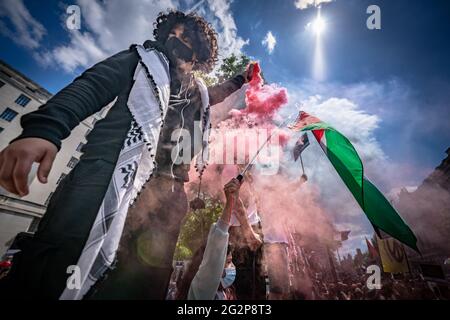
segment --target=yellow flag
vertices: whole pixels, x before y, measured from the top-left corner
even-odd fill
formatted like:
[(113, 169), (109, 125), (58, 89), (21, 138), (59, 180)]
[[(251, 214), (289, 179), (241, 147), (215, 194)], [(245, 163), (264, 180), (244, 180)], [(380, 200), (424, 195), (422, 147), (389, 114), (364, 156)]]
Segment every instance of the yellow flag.
[(400, 273), (409, 272), (409, 266), (404, 248), (402, 244), (392, 238), (382, 239), (377, 238), (378, 246), (384, 272), (391, 273)]

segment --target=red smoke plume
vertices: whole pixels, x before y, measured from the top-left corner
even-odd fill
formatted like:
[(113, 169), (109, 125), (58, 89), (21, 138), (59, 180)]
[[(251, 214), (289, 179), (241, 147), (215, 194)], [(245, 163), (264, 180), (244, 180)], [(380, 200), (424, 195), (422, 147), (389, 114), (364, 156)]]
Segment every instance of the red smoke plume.
[(271, 121), (275, 112), (288, 102), (288, 96), (286, 88), (281, 88), (273, 84), (264, 84), (264, 81), (261, 75), (261, 69), (258, 63), (254, 63), (252, 78), (249, 84), (249, 86), (246, 92), (246, 108), (240, 111), (234, 110), (232, 114), (234, 116), (252, 115), (263, 121)]

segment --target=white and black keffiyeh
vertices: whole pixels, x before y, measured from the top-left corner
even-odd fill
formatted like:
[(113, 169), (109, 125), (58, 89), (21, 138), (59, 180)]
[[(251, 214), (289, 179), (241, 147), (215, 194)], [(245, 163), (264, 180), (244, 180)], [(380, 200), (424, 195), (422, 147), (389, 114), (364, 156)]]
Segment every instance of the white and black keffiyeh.
[[(168, 106), (170, 94), (170, 87), (169, 64), (167, 58), (158, 51), (138, 46), (136, 48), (140, 58), (134, 76), (134, 84), (130, 92), (127, 104), (134, 120), (124, 142), (108, 188), (85, 245), (77, 264), (81, 272), (81, 289), (65, 289), (59, 299), (68, 300), (81, 299), (104, 273), (109, 269), (115, 258), (124, 226), (129, 206), (144, 185), (151, 177), (156, 164), (154, 160), (161, 129), (163, 125)], [(208, 141), (210, 125), (209, 118), (209, 102), (207, 89), (203, 82), (196, 80), (201, 93), (203, 107), (201, 125), (203, 136), (203, 148), (197, 159), (196, 169), (202, 172), (206, 166)]]

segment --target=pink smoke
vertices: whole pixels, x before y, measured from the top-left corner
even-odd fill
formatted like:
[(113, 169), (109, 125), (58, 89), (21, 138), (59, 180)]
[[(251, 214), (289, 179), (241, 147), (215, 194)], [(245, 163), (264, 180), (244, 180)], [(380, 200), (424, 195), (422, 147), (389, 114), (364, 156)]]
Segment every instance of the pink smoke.
[(272, 120), (275, 113), (277, 111), (288, 102), (288, 97), (287, 90), (274, 84), (264, 84), (261, 74), (261, 69), (258, 63), (254, 63), (252, 78), (249, 84), (249, 86), (246, 92), (246, 108), (242, 110), (232, 110), (231, 114), (233, 117), (237, 117), (247, 115), (252, 115), (263, 121), (268, 121)]
[[(332, 241), (334, 229), (330, 216), (319, 203), (320, 193), (316, 186), (300, 179), (300, 170), (298, 177), (291, 177), (281, 172), (275, 175), (263, 176), (257, 170), (252, 170), (244, 179), (240, 194), (242, 199), (250, 197), (258, 203), (264, 233), (284, 233), (288, 237), (293, 234), (301, 234), (302, 244), (311, 262), (315, 261), (326, 269), (328, 261), (321, 243), (324, 238), (328, 242)], [(244, 152), (244, 158), (247, 164), (253, 155), (249, 153), (247, 145), (253, 143), (259, 147), (265, 142), (264, 138), (248, 135), (249, 130), (266, 129), (268, 137), (274, 130), (278, 130), (276, 137), (268, 143), (285, 146), (291, 136), (291, 132), (285, 128), (278, 128), (273, 121), (276, 114), (288, 101), (287, 89), (271, 84), (264, 84), (260, 72), (260, 66), (256, 64), (253, 71), (253, 76), (245, 95), (246, 108), (242, 110), (231, 110), (229, 118), (219, 123), (212, 135), (210, 149), (221, 152), (227, 145), (220, 139), (221, 135), (232, 133), (231, 141), (245, 136), (249, 138), (239, 146), (246, 145), (245, 152), (240, 148), (233, 149), (235, 157), (239, 159), (239, 152)], [(223, 186), (232, 178), (242, 171), (243, 165), (210, 163), (202, 177), (202, 193), (214, 198), (224, 201)], [(306, 296), (310, 298), (311, 286), (311, 275), (308, 271), (305, 260), (299, 264), (303, 267), (303, 275), (296, 278), (300, 283), (299, 288)], [(265, 249), (265, 256), (266, 262), (276, 269), (285, 270), (286, 262), (277, 255), (273, 255)], [(186, 189), (191, 192), (190, 197), (196, 197), (198, 188), (195, 172), (191, 170), (191, 178), (192, 186)], [(299, 259), (302, 260), (302, 256), (299, 252)], [(284, 155), (281, 147), (281, 155)]]
[[(225, 153), (232, 148), (235, 159), (246, 159), (247, 163), (254, 155), (256, 151), (250, 152), (250, 146), (258, 148), (264, 145), (268, 137), (274, 133), (273, 137), (269, 140), (268, 147), (275, 145), (285, 146), (290, 138), (290, 132), (284, 128), (278, 128), (273, 122), (276, 112), (284, 105), (288, 102), (287, 89), (279, 87), (273, 84), (264, 84), (261, 75), (261, 70), (259, 64), (255, 63), (253, 69), (252, 78), (245, 93), (245, 100), (246, 108), (241, 110), (233, 109), (229, 112), (229, 118), (219, 123), (216, 129), (211, 136), (212, 143), (210, 149), (212, 154), (219, 155), (219, 159), (225, 159)], [(225, 143), (224, 140), (235, 141), (231, 147), (229, 142)], [(220, 162), (225, 163), (231, 164), (228, 162)]]

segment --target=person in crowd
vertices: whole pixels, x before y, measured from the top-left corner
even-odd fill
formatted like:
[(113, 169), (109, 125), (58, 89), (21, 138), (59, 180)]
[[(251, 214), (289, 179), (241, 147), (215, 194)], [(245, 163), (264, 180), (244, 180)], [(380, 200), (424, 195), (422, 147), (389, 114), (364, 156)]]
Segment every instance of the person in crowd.
[(266, 281), (264, 272), (263, 247), (264, 238), (258, 204), (258, 199), (252, 186), (253, 176), (249, 170), (244, 177), (245, 185), (240, 191), (240, 200), (242, 203), (243, 213), (236, 210), (233, 211), (230, 230), (230, 241), (234, 247), (233, 262), (237, 270), (235, 285), (237, 299), (242, 300), (266, 300)]
[(177, 300), (211, 300), (234, 299), (235, 295), (231, 288), (236, 276), (236, 269), (232, 262), (232, 248), (229, 244), (229, 229), (232, 211), (236, 212), (239, 215), (243, 215), (245, 212), (242, 200), (239, 199), (239, 192), (241, 185), (239, 180), (233, 178), (224, 186), (224, 190), (226, 201), (222, 214), (217, 222), (211, 226), (206, 242), (197, 249), (193, 256), (189, 266), (178, 288), (177, 295)]
[[(0, 284), (1, 292), (10, 292), (15, 298), (82, 299), (88, 296), (93, 299), (164, 299), (172, 271), (172, 260), (182, 221), (188, 208), (184, 185), (188, 180), (188, 173), (192, 158), (198, 154), (197, 168), (202, 171), (205, 166), (210, 125), (210, 107), (218, 104), (250, 80), (252, 73), (251, 65), (244, 73), (217, 85), (209, 87), (196, 75), (196, 71), (211, 72), (218, 59), (218, 46), (217, 35), (212, 26), (202, 17), (194, 13), (186, 14), (180, 11), (170, 11), (158, 14), (153, 32), (154, 40), (148, 40), (142, 45), (134, 45), (91, 67), (37, 110), (20, 118), (23, 132), (0, 153), (0, 186), (22, 197), (29, 193), (27, 178), (34, 162), (40, 163), (37, 173), (40, 182), (47, 183), (51, 168), (62, 142), (80, 122), (115, 101), (104, 119), (97, 122), (87, 138), (88, 142), (82, 149), (83, 155), (74, 169), (63, 179), (54, 193), (34, 237), (24, 242), (9, 274)], [(78, 264), (82, 275), (80, 289), (67, 288), (67, 267)], [(184, 152), (180, 162), (180, 136), (176, 142), (171, 137), (177, 128), (190, 133), (191, 152)], [(154, 283), (152, 287), (145, 286), (148, 280)]]

